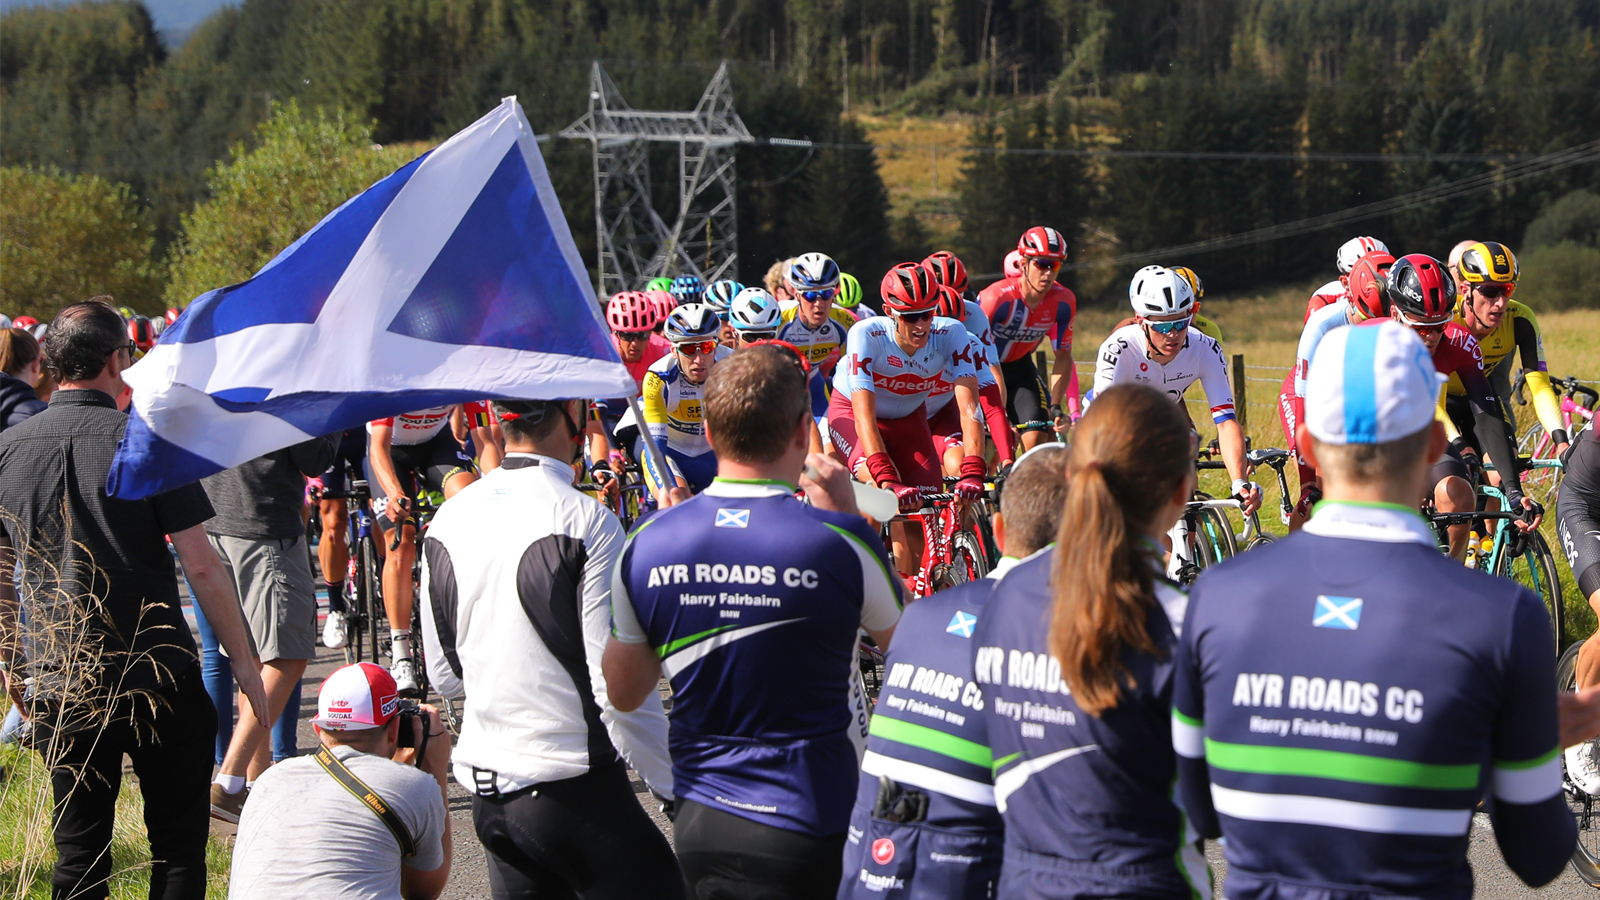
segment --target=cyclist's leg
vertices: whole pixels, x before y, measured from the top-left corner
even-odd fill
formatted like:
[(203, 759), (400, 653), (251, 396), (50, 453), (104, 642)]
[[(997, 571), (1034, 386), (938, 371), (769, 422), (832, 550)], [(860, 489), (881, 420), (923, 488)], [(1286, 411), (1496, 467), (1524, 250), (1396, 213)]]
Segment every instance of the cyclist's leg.
[[(393, 505), (378, 480), (371, 474), (369, 462), (368, 480), (374, 499), (375, 521), (380, 531), (375, 541), (383, 556), (383, 601), (394, 645), (392, 655), (396, 660), (411, 658), (410, 623), (412, 600), (412, 570), (415, 554), (415, 524), (408, 518), (398, 526), (391, 515)], [(415, 472), (426, 460), (415, 452), (419, 447), (402, 445), (390, 447), (397, 475), (408, 490), (413, 506), (417, 489)], [(398, 545), (391, 550), (397, 526), (400, 530)]]
[[(1590, 606), (1600, 615), (1600, 523), (1590, 517), (1580, 504), (1564, 504), (1559, 513), (1557, 521), (1558, 536), (1575, 578), (1580, 594), (1586, 598)], [(1580, 649), (1575, 669), (1578, 690), (1584, 689), (1600, 681), (1600, 641), (1591, 636)]]
[[(879, 419), (877, 424), (883, 445), (899, 473), (903, 483), (909, 486), (939, 489), (943, 485), (938, 456), (926, 414), (919, 412), (897, 419)], [(916, 564), (922, 560), (926, 547), (920, 527), (903, 526), (895, 541), (904, 543), (904, 554), (896, 547), (896, 558), (915, 571)]]
[(691, 493), (698, 494), (711, 484), (717, 474), (717, 459), (715, 453), (709, 452), (696, 456), (690, 456), (675, 452), (670, 455), (671, 463)]
[[(332, 500), (322, 500), (319, 504), (319, 512), (322, 522), (322, 535), (318, 545), (319, 562), (328, 591), (330, 610), (343, 612), (345, 608), (343, 592), (351, 548), (348, 543), (348, 501), (342, 497)], [(345, 494), (350, 488), (346, 474), (346, 462), (356, 471), (360, 471), (365, 456), (366, 434), (362, 429), (352, 429), (344, 433), (332, 465), (323, 473), (322, 480), (325, 488), (333, 494)]]
[(957, 402), (951, 400), (929, 419), (929, 425), (941, 465), (942, 474), (951, 477), (959, 477), (961, 464), (964, 453), (960, 416)]
[[(1448, 450), (1433, 466), (1429, 479), (1435, 508), (1442, 513), (1473, 511), (1476, 506), (1476, 494), (1470, 479), (1470, 470), (1455, 450)], [(1467, 541), (1471, 526), (1469, 522), (1458, 525), (1452, 525), (1447, 528), (1450, 555), (1457, 560), (1464, 560)]]
[(1000, 364), (1005, 385), (1007, 414), (1021, 434), (1022, 447), (1024, 452), (1053, 437), (1049, 431), (1048, 402), (1049, 394), (1030, 354), (1017, 360)]
[(1297, 470), (1300, 489), (1299, 498), (1290, 517), (1289, 528), (1293, 532), (1303, 526), (1310, 513), (1308, 498), (1317, 490), (1319, 481), (1315, 470), (1306, 464), (1296, 444), (1296, 432), (1298, 424), (1293, 386), (1294, 374), (1292, 370), (1282, 384), (1278, 399), (1280, 420), (1285, 438), (1285, 447), (1293, 456)]

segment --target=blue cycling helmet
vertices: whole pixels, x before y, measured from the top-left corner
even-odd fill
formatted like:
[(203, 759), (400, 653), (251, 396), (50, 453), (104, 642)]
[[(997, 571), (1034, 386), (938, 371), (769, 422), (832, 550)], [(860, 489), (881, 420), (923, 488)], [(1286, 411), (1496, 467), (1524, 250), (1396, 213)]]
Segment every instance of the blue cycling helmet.
[(823, 290), (836, 287), (840, 280), (840, 268), (830, 256), (817, 252), (810, 252), (801, 255), (790, 262), (785, 273), (785, 277), (791, 287), (797, 291), (810, 291)]
[(734, 298), (744, 289), (744, 285), (736, 281), (730, 280), (720, 280), (710, 284), (705, 291), (704, 302), (717, 311), (720, 317), (726, 319), (729, 309)]
[(677, 298), (680, 305), (702, 303), (705, 290), (705, 284), (700, 277), (695, 275), (682, 275), (673, 279), (672, 285), (669, 291)]
[(721, 322), (714, 309), (704, 303), (692, 303), (676, 307), (667, 318), (664, 325), (663, 334), (667, 341), (675, 344), (705, 340), (717, 340), (721, 334)]

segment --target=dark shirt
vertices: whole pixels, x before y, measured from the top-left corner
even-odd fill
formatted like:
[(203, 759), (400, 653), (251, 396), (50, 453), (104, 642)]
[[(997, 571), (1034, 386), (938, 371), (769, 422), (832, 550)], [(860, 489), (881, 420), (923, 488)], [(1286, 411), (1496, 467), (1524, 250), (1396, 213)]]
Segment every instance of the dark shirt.
[[(214, 514), (201, 485), (195, 484), (132, 502), (107, 496), (105, 486), (112, 459), (128, 420), (107, 394), (92, 390), (57, 390), (47, 410), (0, 434), (0, 524), (24, 566), (20, 587), (31, 637), (29, 668), (36, 674), (60, 671), (73, 644), (91, 654), (100, 684), (53, 682), (75, 700), (94, 700), (93, 692), (114, 690), (120, 695), (167, 685), (196, 660), (196, 648), (180, 607), (174, 560), (163, 537), (203, 523)], [(91, 636), (87, 644), (62, 639), (85, 631)]]
[(252, 539), (290, 539), (306, 533), (301, 514), (305, 501), (306, 477), (321, 475), (332, 463), (342, 432), (275, 451), (203, 479), (204, 489), (216, 511), (216, 516), (206, 523), (206, 531), (211, 534)]
[(17, 425), (46, 408), (47, 404), (39, 400), (34, 388), (23, 381), (7, 374), (0, 372), (0, 432)]

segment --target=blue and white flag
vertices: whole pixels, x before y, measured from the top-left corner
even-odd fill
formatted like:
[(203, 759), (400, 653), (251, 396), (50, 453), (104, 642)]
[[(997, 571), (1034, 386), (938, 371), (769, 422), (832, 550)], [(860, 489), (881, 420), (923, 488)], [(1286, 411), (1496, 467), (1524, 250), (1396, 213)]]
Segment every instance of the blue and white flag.
[(123, 376), (134, 391), (129, 425), (108, 478), (107, 491), (126, 500), (150, 496), (319, 435), (360, 427), (368, 421), (446, 404), (493, 398), (631, 397), (636, 387), (614, 349), (533, 135), (516, 98), (506, 98), (493, 112), (345, 203), (245, 282), (209, 292), (196, 299), (153, 349)]

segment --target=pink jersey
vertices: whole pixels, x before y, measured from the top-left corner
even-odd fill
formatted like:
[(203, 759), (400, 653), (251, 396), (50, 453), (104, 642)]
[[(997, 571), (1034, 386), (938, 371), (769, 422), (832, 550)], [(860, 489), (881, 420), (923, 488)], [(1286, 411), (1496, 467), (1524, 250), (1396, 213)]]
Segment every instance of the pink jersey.
[(637, 385), (642, 386), (643, 380), (651, 365), (672, 351), (672, 344), (660, 335), (651, 334), (649, 338), (640, 361), (636, 363), (631, 363), (624, 360), (624, 364)]

